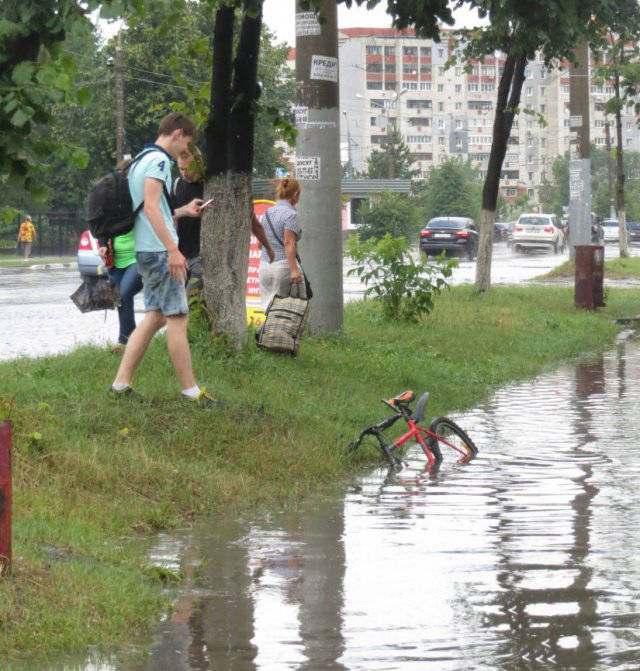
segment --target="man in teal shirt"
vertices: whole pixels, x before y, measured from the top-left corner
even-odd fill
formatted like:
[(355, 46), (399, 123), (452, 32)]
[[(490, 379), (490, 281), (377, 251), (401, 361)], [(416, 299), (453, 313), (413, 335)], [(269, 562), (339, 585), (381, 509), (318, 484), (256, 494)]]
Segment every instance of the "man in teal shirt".
[(185, 287), (187, 267), (185, 257), (179, 252), (174, 217), (199, 216), (202, 212), (202, 199), (195, 199), (172, 213), (169, 197), (171, 185), (171, 169), (174, 161), (189, 149), (189, 144), (197, 138), (195, 124), (183, 114), (175, 112), (163, 118), (160, 124), (156, 142), (144, 148), (145, 155), (133, 163), (128, 175), (129, 185), (134, 209), (145, 201), (134, 227), (135, 250), (138, 269), (143, 281), (146, 316), (130, 336), (110, 393), (113, 398), (119, 399), (134, 396), (130, 382), (154, 334), (166, 324), (167, 348), (180, 385), (182, 398), (205, 407), (212, 407), (217, 404), (206, 391), (197, 384), (193, 373), (191, 355), (187, 337), (188, 308)]

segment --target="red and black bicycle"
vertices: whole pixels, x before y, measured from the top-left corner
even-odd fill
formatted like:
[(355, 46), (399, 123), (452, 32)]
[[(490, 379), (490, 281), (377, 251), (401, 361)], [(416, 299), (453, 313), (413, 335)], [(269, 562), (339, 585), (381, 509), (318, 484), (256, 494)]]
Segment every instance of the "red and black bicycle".
[[(402, 463), (394, 452), (410, 439), (415, 439), (422, 449), (428, 461), (428, 468), (436, 471), (443, 459), (440, 444), (444, 445), (459, 453), (458, 463), (465, 463), (477, 456), (478, 450), (465, 431), (452, 420), (446, 417), (437, 417), (432, 420), (428, 430), (418, 424), (423, 420), (429, 396), (427, 391), (419, 398), (413, 412), (409, 406), (415, 399), (415, 392), (407, 391), (395, 397), (382, 401), (394, 411), (393, 415), (367, 428), (360, 434), (359, 438), (348, 446), (349, 453), (355, 451), (367, 436), (375, 437), (383, 454), (394, 468)], [(390, 444), (386, 441), (381, 433), (403, 418), (410, 430)]]

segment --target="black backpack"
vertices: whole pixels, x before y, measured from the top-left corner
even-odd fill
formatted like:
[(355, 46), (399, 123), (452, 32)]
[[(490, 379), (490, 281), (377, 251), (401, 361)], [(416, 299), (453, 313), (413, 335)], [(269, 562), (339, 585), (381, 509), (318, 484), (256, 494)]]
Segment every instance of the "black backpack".
[[(134, 210), (129, 188), (127, 175), (120, 171), (114, 171), (100, 178), (93, 186), (88, 197), (87, 222), (92, 235), (97, 239), (102, 240), (110, 239), (129, 232), (133, 229), (136, 218), (144, 205), (144, 200)], [(130, 168), (145, 155), (158, 150), (157, 148), (152, 148), (139, 153), (131, 163)], [(163, 191), (173, 214), (173, 208), (171, 198), (163, 182)]]

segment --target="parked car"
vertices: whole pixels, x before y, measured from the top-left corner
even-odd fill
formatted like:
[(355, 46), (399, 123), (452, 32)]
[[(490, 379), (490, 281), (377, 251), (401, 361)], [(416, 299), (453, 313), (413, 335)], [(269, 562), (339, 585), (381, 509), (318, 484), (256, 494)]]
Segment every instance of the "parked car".
[(420, 233), (420, 250), (428, 255), (451, 250), (465, 253), (470, 260), (474, 260), (477, 250), (479, 237), (472, 219), (465, 217), (437, 217), (430, 220)]
[(102, 259), (98, 253), (98, 247), (97, 240), (91, 234), (89, 230), (85, 230), (81, 235), (79, 241), (77, 255), (78, 268), (81, 275), (94, 275), (102, 274), (104, 267)]
[(617, 219), (603, 219), (602, 224), (604, 235), (603, 239), (604, 243), (611, 242), (617, 242), (619, 239), (619, 223)]
[(628, 236), (628, 240), (629, 244), (640, 244), (640, 221), (631, 221), (627, 223)]
[(512, 241), (513, 248), (517, 252), (529, 249), (551, 249), (556, 253), (563, 251), (565, 244), (565, 237), (555, 214), (529, 213), (520, 215), (513, 230)]

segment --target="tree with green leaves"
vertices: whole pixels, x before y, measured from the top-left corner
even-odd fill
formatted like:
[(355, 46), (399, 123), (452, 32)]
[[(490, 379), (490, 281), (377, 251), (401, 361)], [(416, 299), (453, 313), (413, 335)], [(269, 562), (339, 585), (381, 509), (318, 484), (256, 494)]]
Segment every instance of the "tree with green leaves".
[(388, 233), (393, 237), (403, 237), (411, 242), (415, 239), (423, 222), (422, 211), (416, 199), (410, 196), (384, 191), (377, 199), (363, 203), (358, 210), (358, 218), (360, 222), (358, 228), (359, 238), (364, 241), (371, 238), (379, 239)]
[(633, 30), (633, 25), (625, 24), (617, 34), (610, 34), (602, 53), (605, 61), (596, 68), (594, 82), (609, 81), (613, 83), (614, 96), (606, 102), (604, 113), (613, 115), (615, 120), (616, 142), (616, 207), (619, 226), (619, 257), (628, 257), (629, 253), (626, 223), (627, 209), (625, 198), (625, 185), (624, 150), (622, 140), (622, 113), (625, 107), (632, 107), (637, 97), (640, 84), (640, 50), (633, 40), (639, 30)]
[(367, 176), (371, 179), (379, 179), (412, 178), (419, 174), (419, 170), (412, 169), (413, 157), (399, 130), (394, 128), (381, 145), (381, 149), (373, 151), (367, 161)]
[(458, 216), (469, 217), (477, 221), (480, 213), (481, 195), (481, 184), (477, 169), (468, 161), (464, 161), (455, 157), (448, 157), (444, 162), (431, 168), (425, 180), (419, 184), (417, 194), (419, 202), (423, 209), (425, 220), (440, 216)]

